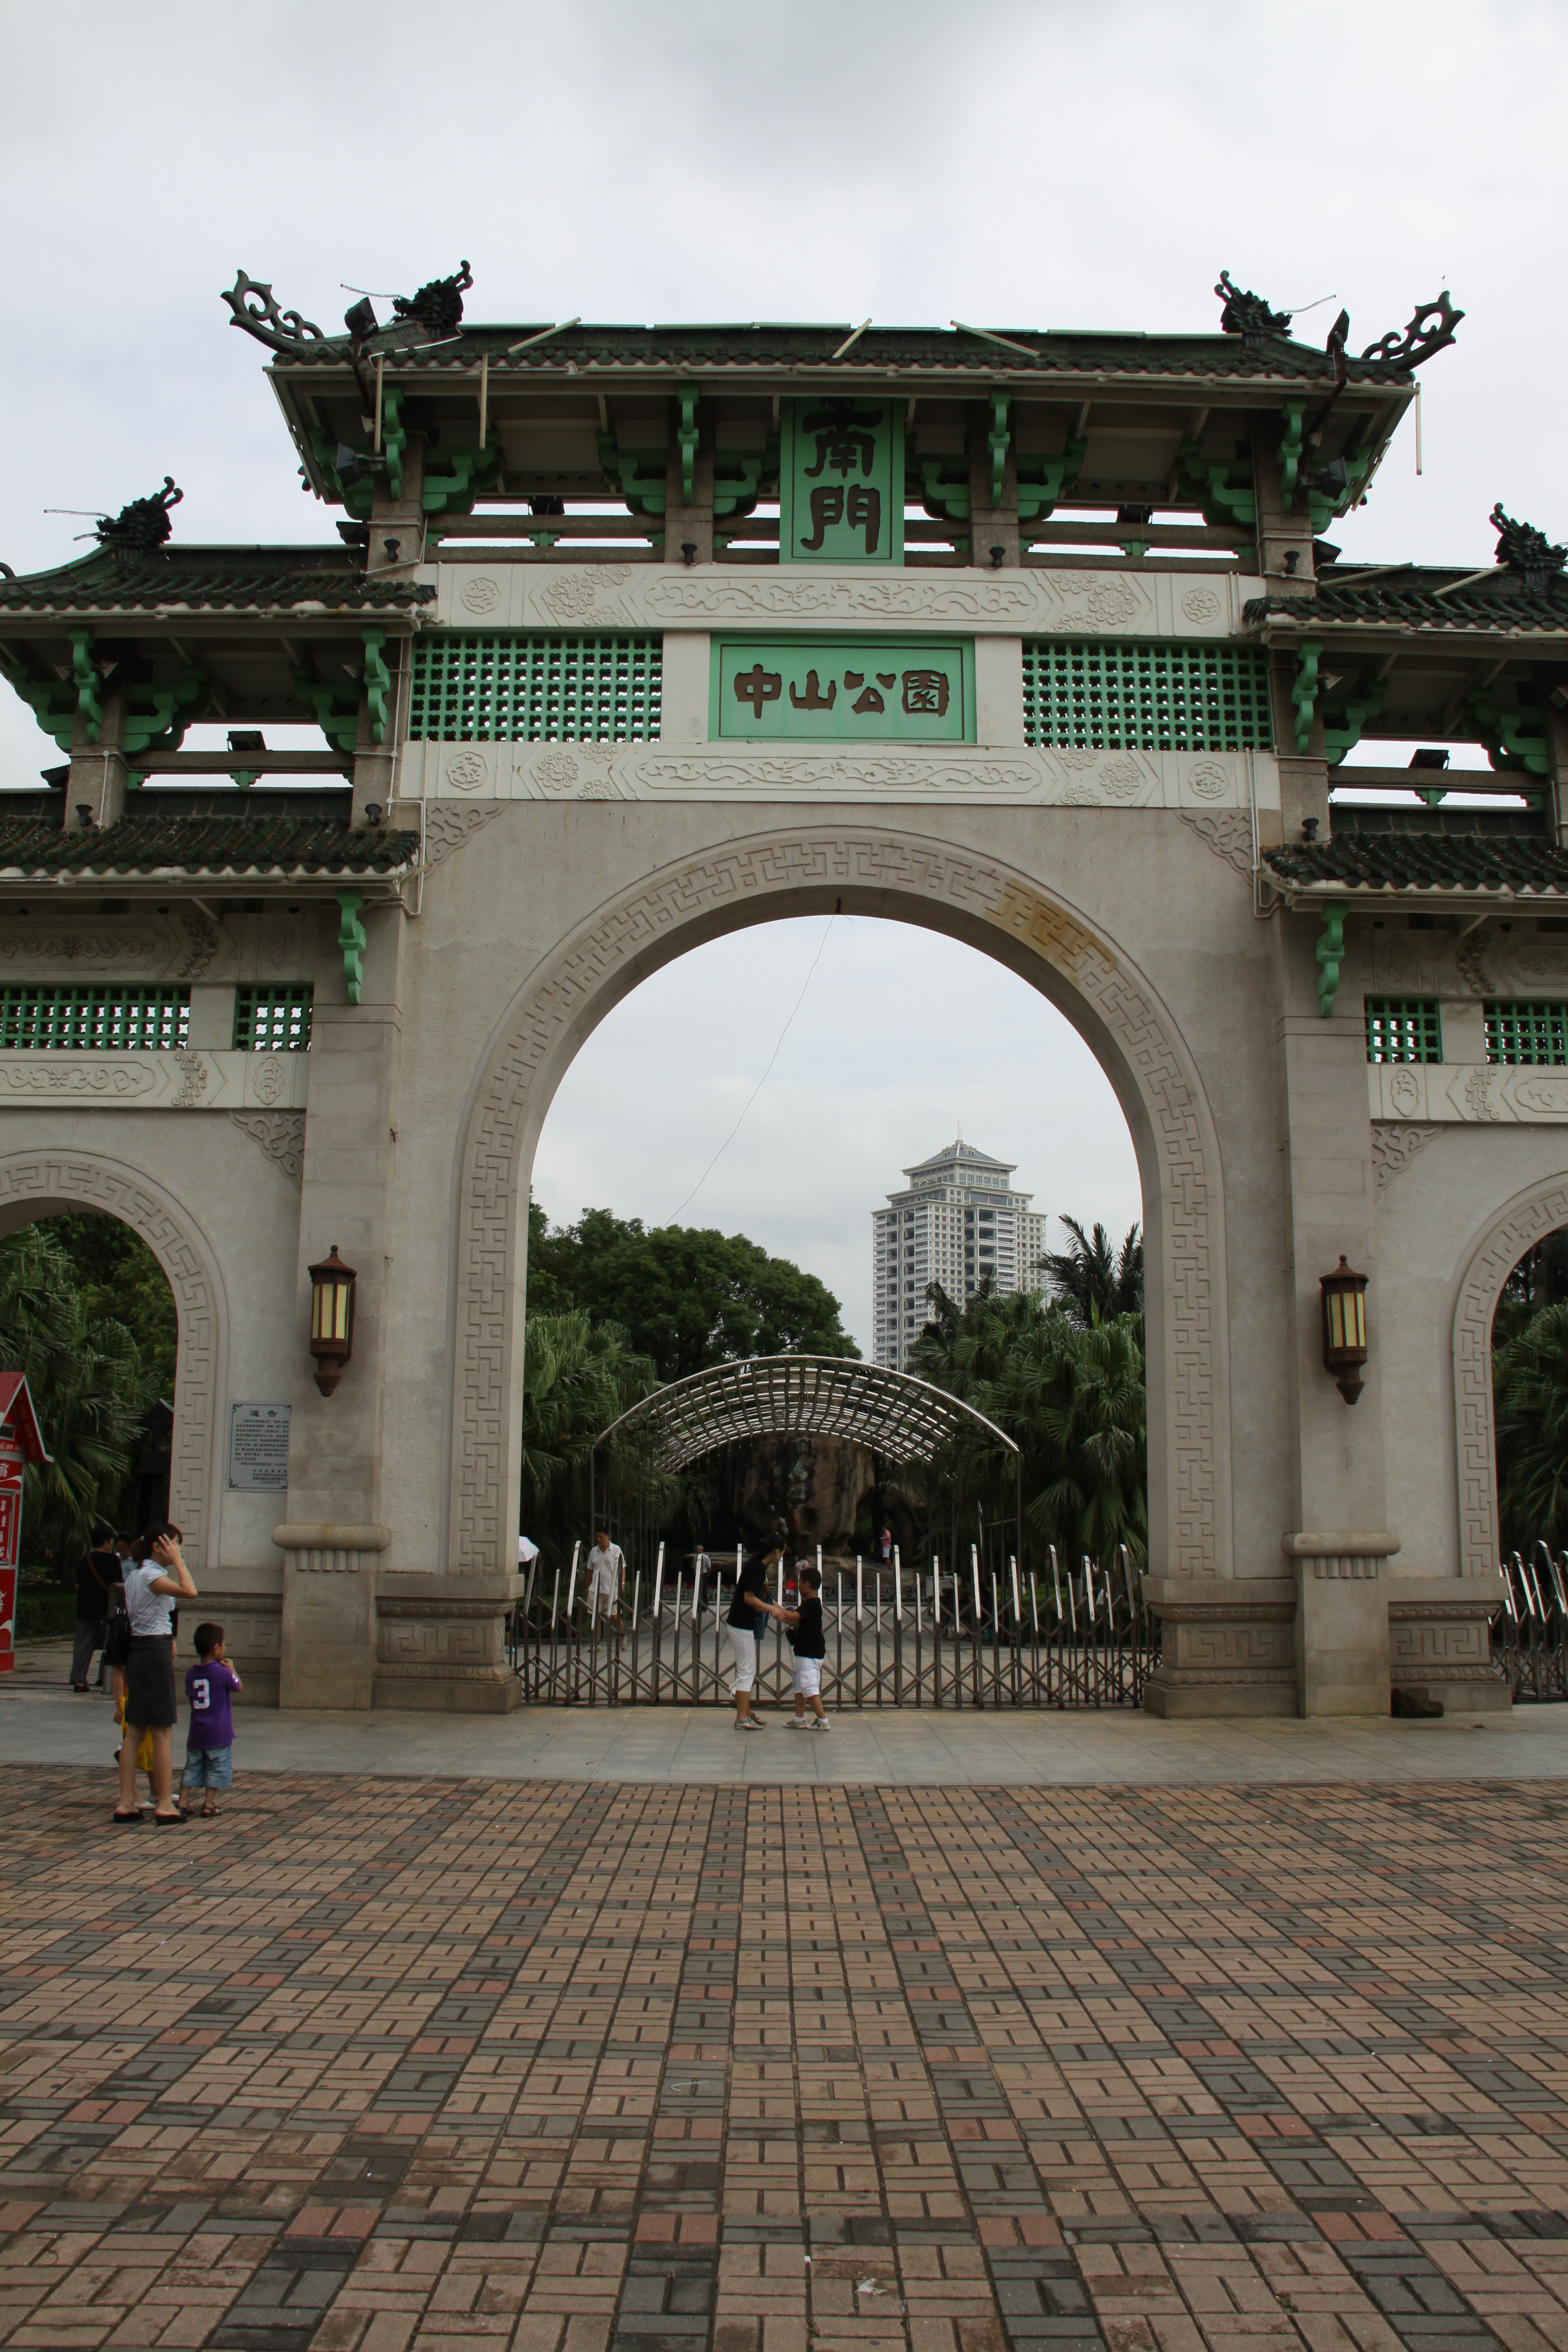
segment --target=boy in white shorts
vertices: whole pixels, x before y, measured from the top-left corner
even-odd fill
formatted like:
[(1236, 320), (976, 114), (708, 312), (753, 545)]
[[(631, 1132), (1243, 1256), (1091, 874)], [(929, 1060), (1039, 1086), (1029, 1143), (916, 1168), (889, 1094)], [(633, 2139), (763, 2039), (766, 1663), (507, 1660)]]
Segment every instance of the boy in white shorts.
[(803, 1563), (796, 1570), (800, 1601), (795, 1611), (776, 1612), (787, 1625), (795, 1660), (793, 1682), (794, 1707), (793, 1727), (826, 1732), (830, 1727), (819, 1692), (826, 1650), (819, 1574), (816, 1568)]

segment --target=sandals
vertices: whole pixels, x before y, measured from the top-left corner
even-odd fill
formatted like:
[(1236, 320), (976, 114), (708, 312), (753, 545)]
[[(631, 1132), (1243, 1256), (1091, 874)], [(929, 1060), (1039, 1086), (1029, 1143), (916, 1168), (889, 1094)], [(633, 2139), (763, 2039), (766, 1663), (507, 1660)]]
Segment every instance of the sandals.
[(140, 1807), (132, 1811), (123, 1811), (117, 1807), (112, 1812), (111, 1819), (115, 1824), (124, 1825), (140, 1824), (142, 1818)]
[(153, 1817), (155, 1825), (162, 1826), (184, 1824), (187, 1819), (187, 1814), (177, 1810), (169, 1813), (161, 1813), (154, 1811)]
[(199, 1818), (205, 1820), (219, 1818), (219, 1810), (216, 1805), (205, 1803), (200, 1811)]

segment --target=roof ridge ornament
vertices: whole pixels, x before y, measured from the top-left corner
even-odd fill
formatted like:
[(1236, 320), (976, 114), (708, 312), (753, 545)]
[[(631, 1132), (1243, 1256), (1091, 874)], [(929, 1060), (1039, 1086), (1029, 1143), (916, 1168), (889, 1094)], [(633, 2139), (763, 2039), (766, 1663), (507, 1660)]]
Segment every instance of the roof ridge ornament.
[(238, 268), (235, 287), (220, 295), (232, 312), (231, 323), (241, 328), (269, 347), (288, 352), (309, 341), (327, 340), (320, 327), (302, 317), (298, 310), (282, 310), (275, 300), (271, 281), (252, 281), (243, 268)]
[(1293, 313), (1277, 312), (1256, 292), (1237, 288), (1227, 269), (1223, 269), (1214, 289), (1224, 304), (1221, 319), (1222, 331), (1242, 337), (1244, 352), (1249, 356), (1261, 358), (1269, 337), (1289, 335)]
[(115, 519), (100, 518), (94, 532), (100, 545), (110, 551), (118, 564), (131, 570), (140, 565), (169, 540), (172, 530), (168, 510), (183, 500), (184, 492), (175, 486), (173, 476), (165, 476), (161, 491), (127, 503)]
[(468, 259), (461, 260), (457, 272), (422, 286), (412, 298), (395, 298), (393, 306), (395, 316), (403, 321), (417, 320), (434, 340), (454, 335), (463, 322), (463, 294), (471, 289), (474, 281)]
[(1457, 326), (1466, 314), (1453, 307), (1448, 292), (1445, 288), (1435, 300), (1418, 305), (1402, 337), (1393, 330), (1361, 354), (1362, 364), (1372, 363), (1393, 370), (1413, 369), (1457, 340)]
[(1568, 546), (1552, 544), (1542, 530), (1508, 517), (1500, 499), (1488, 518), (1499, 536), (1496, 562), (1521, 575), (1527, 592), (1541, 593), (1548, 592), (1552, 576), (1562, 572), (1568, 562)]

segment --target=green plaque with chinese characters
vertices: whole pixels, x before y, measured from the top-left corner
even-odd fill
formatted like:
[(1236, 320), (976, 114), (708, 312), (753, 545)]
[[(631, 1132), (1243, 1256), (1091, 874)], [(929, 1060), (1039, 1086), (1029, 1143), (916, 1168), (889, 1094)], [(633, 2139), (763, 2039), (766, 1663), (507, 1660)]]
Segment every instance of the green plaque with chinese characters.
[(900, 742), (963, 743), (975, 740), (973, 641), (850, 636), (808, 637), (792, 635), (715, 635), (711, 644), (710, 738), (799, 743)]
[(903, 562), (903, 408), (898, 401), (848, 397), (786, 400), (781, 405), (780, 563), (901, 566)]

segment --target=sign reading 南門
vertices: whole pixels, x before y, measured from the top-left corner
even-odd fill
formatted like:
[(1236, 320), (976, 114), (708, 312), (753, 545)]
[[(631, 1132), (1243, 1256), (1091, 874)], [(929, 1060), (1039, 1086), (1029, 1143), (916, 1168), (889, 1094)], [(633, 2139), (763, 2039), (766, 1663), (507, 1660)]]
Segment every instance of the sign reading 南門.
[(903, 559), (904, 456), (902, 408), (895, 402), (844, 399), (793, 399), (781, 404), (779, 562), (901, 565)]
[(715, 737), (802, 742), (963, 742), (974, 740), (973, 655), (969, 642), (837, 637), (820, 639), (724, 636), (713, 640), (710, 733)]

